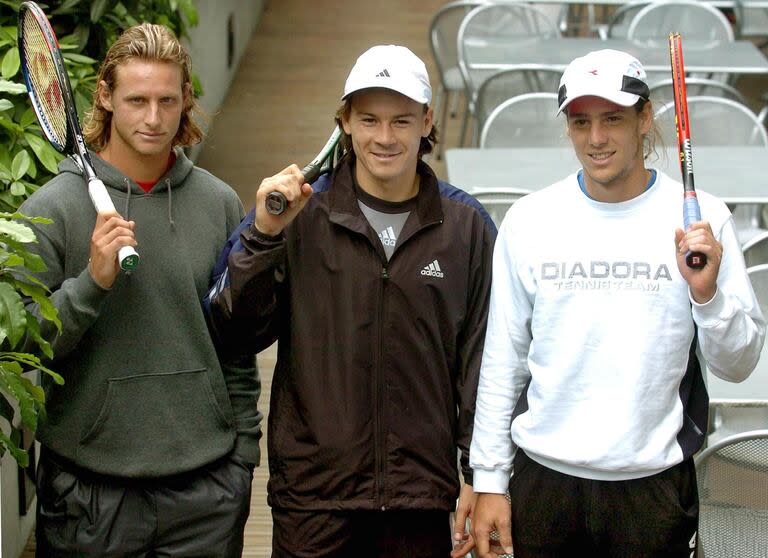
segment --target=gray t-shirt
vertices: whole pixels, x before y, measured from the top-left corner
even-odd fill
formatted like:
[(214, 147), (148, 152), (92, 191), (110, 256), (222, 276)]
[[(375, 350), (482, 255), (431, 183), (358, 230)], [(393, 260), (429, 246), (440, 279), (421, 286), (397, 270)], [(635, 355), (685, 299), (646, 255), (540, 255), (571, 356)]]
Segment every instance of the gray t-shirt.
[(387, 259), (391, 258), (403, 227), (415, 204), (415, 198), (401, 202), (390, 202), (376, 198), (367, 193), (358, 186), (356, 190), (359, 206), (371, 226), (376, 232), (382, 243)]

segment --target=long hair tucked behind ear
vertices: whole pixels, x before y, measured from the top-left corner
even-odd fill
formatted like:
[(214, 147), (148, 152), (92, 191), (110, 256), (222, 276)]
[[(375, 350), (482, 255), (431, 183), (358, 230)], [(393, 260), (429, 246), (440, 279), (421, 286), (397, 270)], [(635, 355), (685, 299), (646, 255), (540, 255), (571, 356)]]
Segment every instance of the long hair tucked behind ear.
[[(335, 113), (335, 121), (341, 132), (340, 144), (346, 153), (352, 152), (352, 142), (351, 138), (344, 130), (342, 124), (342, 118), (348, 118), (351, 110), (351, 103), (352, 95), (344, 100)], [(438, 142), (438, 131), (434, 121), (431, 130), (427, 137), (422, 137), (419, 145), (418, 157), (420, 158), (427, 154), (431, 153)], [(429, 108), (427, 104), (423, 105), (425, 113)]]
[(110, 139), (112, 113), (103, 107), (99, 94), (102, 80), (112, 92), (116, 85), (117, 67), (133, 59), (145, 61), (178, 64), (182, 70), (183, 109), (178, 131), (172, 142), (173, 146), (187, 146), (199, 143), (205, 134), (193, 118), (193, 113), (201, 112), (194, 97), (191, 79), (191, 59), (188, 52), (168, 28), (157, 24), (143, 23), (126, 30), (109, 49), (99, 71), (91, 109), (87, 115), (83, 132), (86, 142), (97, 151), (103, 150)]
[[(658, 124), (654, 117), (653, 107), (649, 106), (651, 122), (651, 126), (647, 134), (643, 134), (643, 157), (645, 161), (650, 161), (652, 153), (657, 161), (660, 158), (657, 149), (657, 144), (663, 151), (664, 145), (663, 138)], [(634, 106), (635, 110), (639, 115), (650, 101), (646, 99), (640, 98)]]

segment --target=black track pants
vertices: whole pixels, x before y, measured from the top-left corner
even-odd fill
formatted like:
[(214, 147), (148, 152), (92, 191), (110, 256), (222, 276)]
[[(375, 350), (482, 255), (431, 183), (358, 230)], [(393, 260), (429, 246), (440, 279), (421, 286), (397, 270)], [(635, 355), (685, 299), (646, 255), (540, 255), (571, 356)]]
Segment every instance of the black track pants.
[(36, 554), (37, 558), (82, 557), (161, 557), (234, 558), (242, 555), (244, 525), (249, 515), (252, 471), (249, 466), (226, 457), (194, 471), (157, 479), (124, 479), (94, 474), (74, 467), (43, 449), (38, 468), (38, 503), (36, 533)]
[(272, 558), (448, 558), (452, 548), (449, 512), (428, 510), (352, 511), (312, 511), (306, 512), (273, 508), (273, 549)]
[(514, 474), (510, 483), (514, 552), (515, 558), (547, 558), (580, 556), (620, 558), (692, 558), (696, 553), (698, 513), (698, 497), (694, 464), (692, 458), (653, 476), (623, 481), (598, 481), (569, 476), (543, 466), (529, 458), (522, 450), (518, 450), (514, 461)]

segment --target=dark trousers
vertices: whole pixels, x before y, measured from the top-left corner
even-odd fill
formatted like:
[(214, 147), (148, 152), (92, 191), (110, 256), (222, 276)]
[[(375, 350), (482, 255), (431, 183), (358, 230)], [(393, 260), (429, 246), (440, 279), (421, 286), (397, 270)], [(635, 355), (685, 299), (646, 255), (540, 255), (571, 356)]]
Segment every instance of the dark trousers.
[(510, 485), (514, 554), (515, 558), (549, 558), (579, 556), (622, 558), (693, 558), (697, 549), (698, 499), (695, 470), (692, 458), (653, 476), (623, 481), (598, 481), (569, 476), (543, 466), (529, 458), (522, 450), (518, 450), (514, 462), (514, 472)]
[(234, 558), (242, 555), (244, 527), (250, 510), (252, 470), (227, 456), (192, 472), (155, 479), (127, 479), (100, 475), (80, 469), (43, 448), (38, 468), (38, 501), (36, 535), (36, 556), (48, 558), (78, 557), (161, 557)]
[(418, 510), (367, 511), (363, 510), (335, 511), (298, 511), (273, 508), (273, 543), (272, 558), (448, 558), (452, 548), (448, 511)]

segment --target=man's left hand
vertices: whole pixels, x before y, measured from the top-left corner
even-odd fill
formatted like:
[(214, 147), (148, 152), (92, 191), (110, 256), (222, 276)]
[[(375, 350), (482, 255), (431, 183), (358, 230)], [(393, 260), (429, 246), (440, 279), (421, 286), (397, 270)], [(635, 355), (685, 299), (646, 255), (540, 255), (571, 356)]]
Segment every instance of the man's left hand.
[(454, 538), (453, 540), (454, 548), (451, 554), (451, 558), (459, 558), (467, 555), (475, 546), (474, 538), (468, 531), (466, 527), (468, 518), (471, 520), (474, 510), (475, 498), (472, 485), (464, 484), (461, 489), (458, 503), (455, 515), (455, 520), (453, 529), (454, 533)]

